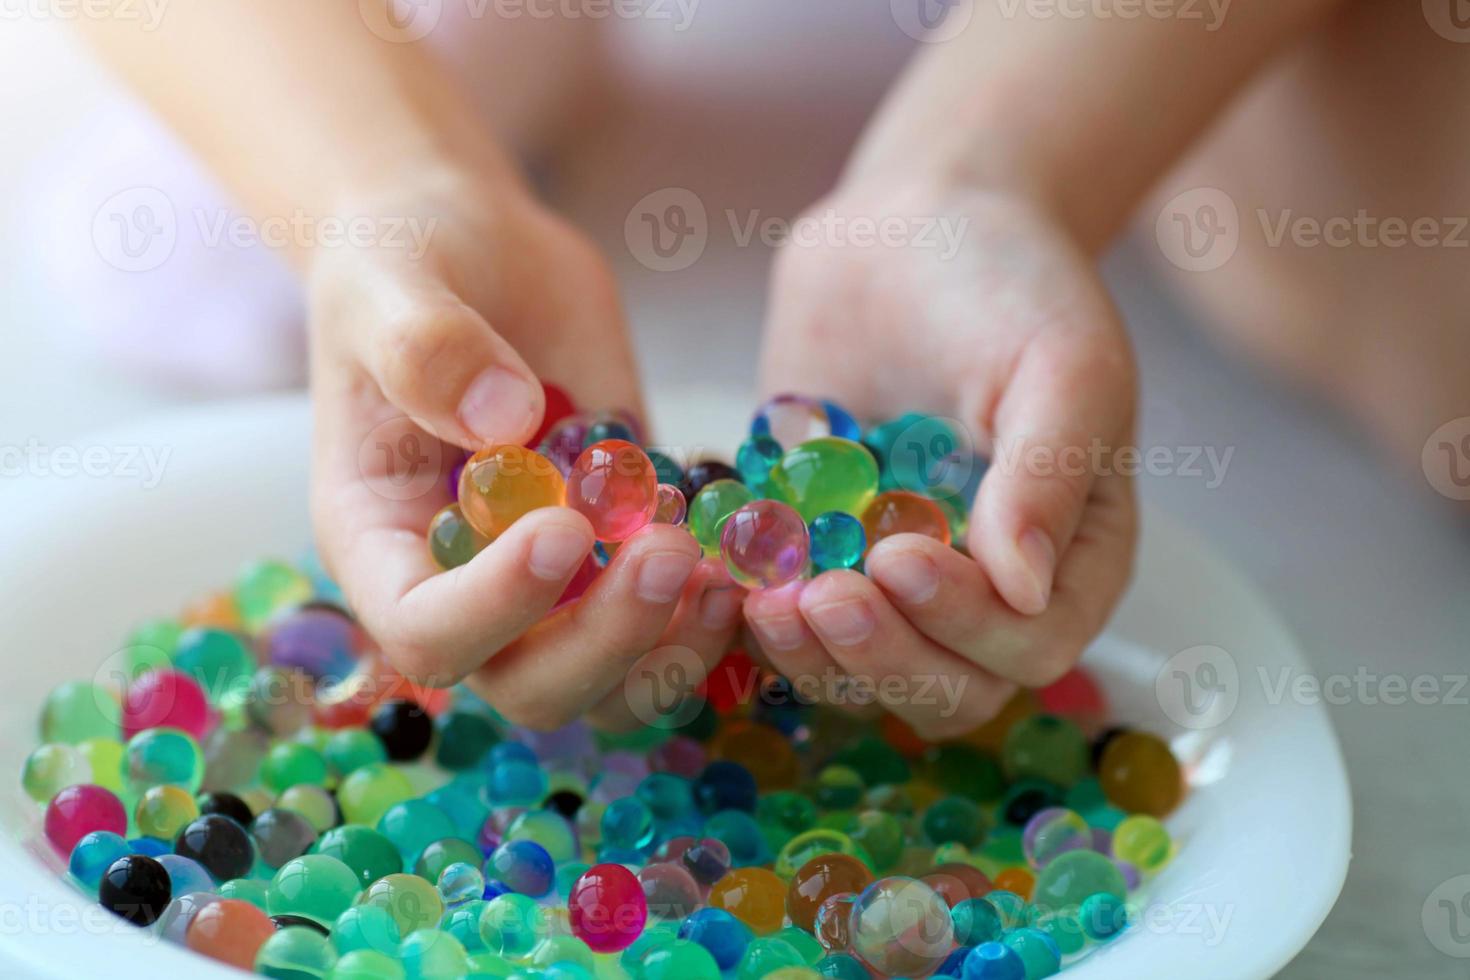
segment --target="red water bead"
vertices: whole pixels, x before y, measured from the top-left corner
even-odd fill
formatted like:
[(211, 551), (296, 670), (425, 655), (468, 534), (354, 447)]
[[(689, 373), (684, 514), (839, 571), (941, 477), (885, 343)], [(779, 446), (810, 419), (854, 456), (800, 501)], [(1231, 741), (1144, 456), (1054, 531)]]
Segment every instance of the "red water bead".
[(918, 735), (915, 729), (896, 715), (886, 713), (879, 723), (881, 735), (886, 742), (906, 758), (911, 759), (919, 759), (933, 744)]
[(589, 554), (578, 568), (559, 598), (554, 608), (558, 608), (579, 598), (586, 592), (601, 574), (602, 569), (593, 555)]
[(1037, 692), (1042, 711), (1071, 719), (1088, 733), (1095, 734), (1105, 725), (1108, 714), (1108, 706), (1105, 696), (1091, 675), (1084, 668), (1078, 667), (1070, 671), (1057, 681)]
[(792, 879), (786, 895), (785, 909), (792, 923), (809, 933), (814, 931), (817, 912), (821, 905), (834, 895), (860, 893), (873, 881), (873, 874), (863, 862), (849, 855), (833, 852), (814, 857), (800, 867)]
[(744, 700), (752, 698), (758, 685), (759, 668), (743, 650), (734, 650), (721, 659), (705, 680), (702, 693), (706, 700), (717, 713), (724, 714), (731, 712)]
[(54, 796), (46, 808), (44, 820), (44, 831), (47, 838), (60, 854), (68, 856), (78, 841), (87, 834), (96, 831), (109, 831), (125, 837), (128, 821), (126, 810), (118, 797), (104, 787), (90, 784), (80, 784), (64, 788)]
[(608, 439), (593, 444), (585, 449), (573, 464), (566, 481), (566, 505), (587, 517), (598, 540), (608, 542), (622, 542), (652, 521), (658, 502), (658, 475), (653, 462), (641, 448), (626, 440)]
[(208, 699), (199, 684), (190, 676), (174, 669), (158, 669), (146, 672), (128, 685), (122, 706), (121, 721), (124, 738), (129, 738), (143, 730), (158, 727), (179, 728), (201, 741), (211, 726), (212, 719)]
[(542, 380), (545, 406), (542, 423), (536, 433), (525, 445), (529, 447), (535, 447), (539, 445), (553, 426), (558, 422), (576, 412), (575, 406), (569, 395), (560, 386)]
[(950, 525), (944, 512), (935, 501), (919, 494), (901, 490), (884, 492), (875, 497), (862, 514), (861, 520), (864, 527), (868, 549), (884, 538), (903, 533), (915, 533), (934, 538), (947, 545), (951, 543)]
[(196, 912), (187, 929), (185, 939), (187, 947), (200, 954), (248, 972), (253, 971), (257, 951), (275, 931), (275, 925), (264, 911), (247, 901), (236, 899), (221, 899), (204, 906)]
[(931, 888), (952, 908), (961, 902), (969, 899), (983, 897), (996, 887), (985, 873), (972, 865), (959, 862), (940, 864), (919, 879)]
[(453, 694), (448, 688), (436, 688), (409, 680), (392, 668), (378, 651), (365, 654), (352, 674), (335, 684), (318, 690), (313, 708), (315, 724), (330, 729), (367, 726), (375, 709), (385, 700), (413, 700), (434, 717), (446, 710)]
[(589, 868), (574, 884), (569, 897), (570, 925), (573, 935), (581, 939), (596, 953), (618, 952), (632, 944), (642, 932), (648, 916), (648, 908), (642, 884), (632, 872), (621, 864), (598, 864)]
[(775, 500), (763, 499), (742, 506), (725, 519), (720, 535), (720, 552), (730, 576), (739, 584), (754, 589), (775, 588), (801, 578), (807, 569), (810, 549), (810, 537), (806, 523), (794, 508)]

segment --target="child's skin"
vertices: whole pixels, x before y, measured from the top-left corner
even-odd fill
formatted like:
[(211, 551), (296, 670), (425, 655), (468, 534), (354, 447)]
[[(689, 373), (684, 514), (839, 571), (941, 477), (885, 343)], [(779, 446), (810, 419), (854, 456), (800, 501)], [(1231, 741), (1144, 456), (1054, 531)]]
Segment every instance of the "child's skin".
[[(418, 45), (384, 43), (362, 27), (356, 3), (324, 0), (177, 0), (154, 34), (125, 22), (88, 25), (101, 54), (140, 88), (248, 205), (261, 212), (435, 217), (439, 223), (422, 260), (391, 250), (326, 250), (295, 255), (311, 296), (312, 382), (317, 418), (313, 503), (322, 553), (357, 611), (403, 672), (445, 684), (464, 678), (513, 721), (546, 728), (588, 711), (596, 724), (621, 727), (634, 719), (622, 682), (631, 667), (660, 647), (682, 645), (712, 665), (746, 626), (773, 667), (792, 675), (824, 672), (965, 678), (959, 710), (901, 700), (885, 705), (929, 737), (954, 735), (988, 718), (1018, 685), (1042, 686), (1066, 672), (1107, 619), (1128, 579), (1137, 523), (1132, 481), (1105, 468), (1062, 475), (1025, 466), (991, 470), (974, 505), (966, 556), (923, 537), (897, 536), (872, 550), (865, 575), (845, 571), (747, 599), (679, 528), (651, 526), (625, 545), (582, 601), (542, 620), (593, 543), (588, 522), (568, 509), (532, 513), (461, 570), (437, 575), (422, 541), (430, 516), (448, 501), (441, 489), (404, 502), (374, 488), (389, 475), (362, 466), (360, 448), (381, 424), (408, 415), (453, 447), (524, 441), (538, 427), (544, 404), (537, 375), (568, 382), (581, 405), (642, 407), (616, 288), (604, 261), (582, 236), (534, 199), (481, 116)], [(827, 246), (783, 251), (774, 272), (762, 367), (764, 389), (820, 392), (871, 418), (921, 407), (963, 419), (988, 447), (1025, 459), (1132, 443), (1136, 397), (1133, 356), (1093, 260), (1169, 167), (1271, 56), (1341, 13), (1342, 0), (1238, 1), (1218, 32), (1190, 19), (1028, 19), (982, 1), (961, 37), (922, 49), (871, 124), (834, 190), (818, 207), (844, 215), (938, 217), (969, 222), (960, 252)], [(519, 143), (554, 107), (510, 99), (494, 121), (502, 138)], [(544, 92), (552, 87), (519, 65), (506, 90)], [(587, 44), (587, 20), (564, 24), (563, 45)]]

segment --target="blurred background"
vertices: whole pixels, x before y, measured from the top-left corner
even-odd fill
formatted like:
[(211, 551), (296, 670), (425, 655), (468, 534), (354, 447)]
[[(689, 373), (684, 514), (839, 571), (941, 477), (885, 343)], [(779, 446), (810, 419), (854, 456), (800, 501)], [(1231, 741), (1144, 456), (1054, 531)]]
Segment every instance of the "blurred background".
[[(88, 432), (157, 411), (185, 412), (202, 402), (301, 382), (300, 314), (290, 277), (277, 257), (263, 250), (202, 247), (181, 234), (172, 254), (154, 268), (126, 272), (109, 263), (96, 235), (106, 230), (120, 195), (168, 182), (174, 193), (206, 199), (219, 193), (115, 83), (94, 69), (62, 23), (24, 18), (0, 19), (0, 446), (88, 446)], [(1297, 633), (1318, 675), (1435, 676), (1448, 684), (1470, 670), (1470, 537), (1462, 508), (1434, 493), (1426, 478), (1385, 461), (1334, 414), (1212, 347), (1154, 273), (1154, 214), (1106, 259), (1107, 276), (1133, 334), (1143, 370), (1142, 446), (1207, 447), (1231, 454), (1228, 470), (1217, 487), (1203, 477), (1142, 477), (1141, 494), (1149, 505), (1196, 529), (1260, 585)], [(758, 140), (719, 111), (718, 95), (744, 66), (708, 52), (630, 36), (620, 49), (633, 70), (625, 98), (636, 99), (644, 122), (585, 134), (596, 145), (598, 166), (545, 176), (551, 194), (607, 248), (621, 277), (654, 410), (698, 408), (701, 394), (719, 388), (750, 402), (770, 251), (758, 242), (739, 248), (718, 216), (726, 208), (789, 216), (829, 186), (848, 144), (911, 45), (895, 31), (874, 45), (853, 14), (851, 31), (831, 38), (833, 57), (805, 70), (800, 85), (784, 79), (780, 66), (801, 56), (798, 50), (765, 50), (781, 109), (761, 115)], [(1283, 975), (1292, 978), (1465, 977), (1466, 964), (1436, 948), (1427, 901), (1446, 879), (1470, 872), (1470, 689), (1455, 704), (1389, 705), (1363, 697), (1330, 707), (1354, 781), (1356, 854), (1343, 897), (1319, 936)], [(710, 209), (710, 235), (703, 254), (687, 269), (659, 273), (638, 260), (624, 222), (642, 199), (670, 187), (692, 188)], [(702, 64), (703, 84), (676, 88), (659, 83), (659, 69), (684, 59)], [(36, 472), (0, 477), (0, 505), (16, 480), (59, 479)], [(742, 31), (740, 18), (706, 21), (701, 31)], [(710, 419), (727, 440), (745, 419)]]

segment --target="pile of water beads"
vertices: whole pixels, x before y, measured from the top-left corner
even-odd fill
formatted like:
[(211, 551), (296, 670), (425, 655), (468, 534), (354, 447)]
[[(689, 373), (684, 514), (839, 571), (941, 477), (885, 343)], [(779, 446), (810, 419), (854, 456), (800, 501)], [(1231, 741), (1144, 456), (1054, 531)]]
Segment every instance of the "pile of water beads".
[[(620, 543), (651, 522), (686, 524), (708, 556), (721, 557), (735, 582), (750, 588), (774, 588), (818, 571), (860, 567), (867, 550), (884, 537), (906, 532), (923, 534), (962, 548), (968, 512), (986, 467), (958, 422), (913, 412), (863, 429), (847, 411), (830, 401), (792, 394), (777, 396), (759, 407), (733, 465), (709, 459), (682, 468), (669, 452), (643, 447), (639, 422), (628, 413), (578, 413), (563, 392), (549, 384), (547, 422), (529, 447), (502, 444), (485, 448), (456, 467), (450, 482), (456, 501), (434, 516), (427, 536), (434, 559), (446, 570), (465, 563), (521, 516), (536, 508), (565, 505), (587, 516), (600, 543), (598, 551), (604, 562)], [(595, 563), (579, 576), (569, 597), (579, 594), (597, 574)]]
[(1145, 732), (1102, 728), (1107, 706), (1095, 682), (1080, 669), (1046, 690), (1018, 694), (998, 717), (966, 738), (930, 745), (892, 716), (875, 725), (802, 703), (787, 683), (732, 651), (710, 676), (687, 723), (607, 737), (578, 723), (547, 734), (512, 728), (466, 689), (424, 690), (394, 673), (324, 579), (277, 561), (248, 566), (233, 588), (137, 630), (91, 681), (67, 682), (48, 695), (39, 720), (42, 743), (25, 762), (22, 786), (43, 810), (44, 837), (66, 861), (69, 881), (124, 920), (221, 962), (277, 978), (462, 978), (686, 980), (889, 976), (1024, 980), (1048, 976), (1120, 933), (1138, 913), (1129, 896), (1169, 860), (1175, 844), (1160, 821), (1182, 801), (1186, 780), (1167, 743)]

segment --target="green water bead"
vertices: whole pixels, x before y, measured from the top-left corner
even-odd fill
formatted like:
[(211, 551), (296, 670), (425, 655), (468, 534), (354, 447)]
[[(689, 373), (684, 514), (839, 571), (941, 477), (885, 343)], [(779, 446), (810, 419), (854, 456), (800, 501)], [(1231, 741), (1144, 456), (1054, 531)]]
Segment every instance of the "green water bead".
[(436, 928), (424, 928), (416, 931), (403, 938), (398, 950), (398, 956), (408, 976), (417, 980), (456, 980), (468, 970), (468, 953), (459, 940), (452, 935)]
[(675, 939), (669, 942), (655, 944), (637, 963), (637, 976), (644, 980), (720, 980), (721, 972), (713, 956), (702, 945), (685, 939)]
[(845, 833), (834, 829), (816, 828), (797, 835), (787, 842), (777, 855), (774, 868), (777, 875), (788, 880), (793, 877), (800, 868), (813, 858), (825, 854), (834, 852), (856, 857), (872, 868), (872, 858)]
[(544, 809), (526, 810), (514, 819), (505, 833), (504, 840), (527, 840), (541, 845), (558, 865), (572, 860), (578, 856), (577, 838), (571, 824), (557, 812)]
[(1100, 783), (1095, 777), (1087, 776), (1074, 783), (1066, 792), (1064, 802), (1066, 807), (1082, 814), (1107, 806), (1108, 804)]
[(295, 740), (277, 742), (268, 752), (260, 767), (260, 779), (269, 788), (279, 793), (298, 784), (323, 785), (327, 782), (329, 771), (326, 757), (315, 746)]
[(517, 974), (518, 967), (498, 954), (486, 950), (476, 953), (471, 953), (468, 960), (466, 980), (501, 980)]
[(690, 503), (686, 519), (687, 525), (707, 556), (718, 557), (720, 553), (720, 534), (725, 520), (742, 506), (757, 499), (751, 489), (736, 480), (724, 479), (713, 481), (702, 488)]
[(324, 752), (332, 771), (341, 779), (363, 767), (387, 761), (386, 751), (380, 739), (366, 729), (348, 728), (331, 733), (325, 742)]
[(190, 822), (200, 815), (199, 805), (192, 794), (181, 787), (172, 785), (153, 786), (143, 793), (134, 810), (134, 822), (138, 832), (144, 836), (171, 841)]
[(1132, 865), (1144, 874), (1155, 873), (1167, 863), (1171, 854), (1172, 840), (1164, 825), (1154, 817), (1140, 814), (1128, 817), (1120, 822), (1112, 832), (1112, 852), (1115, 857)]
[(138, 733), (126, 744), (121, 770), (125, 785), (130, 793), (140, 795), (153, 785), (180, 785), (190, 793), (197, 793), (202, 783), (205, 767), (204, 755), (198, 743), (189, 735), (181, 730), (169, 728), (153, 728)]
[(359, 950), (370, 950), (389, 955), (395, 955), (402, 937), (397, 923), (387, 909), (377, 905), (357, 904), (343, 911), (332, 924), (331, 940), (340, 955)]
[(402, 872), (404, 867), (400, 854), (392, 842), (372, 828), (357, 824), (346, 824), (326, 831), (313, 846), (313, 852), (331, 856), (341, 861), (353, 871), (360, 885), (365, 887), (386, 876)]
[(420, 851), (413, 865), (414, 873), (430, 881), (437, 883), (444, 870), (453, 864), (462, 863), (469, 864), (478, 868), (484, 861), (484, 857), (476, 846), (467, 840), (452, 835), (431, 842)]
[(43, 705), (40, 722), (40, 734), (42, 742), (75, 745), (88, 739), (97, 738), (118, 739), (121, 731), (120, 724), (121, 710), (117, 697), (105, 687), (87, 682), (76, 681), (61, 684), (49, 693)]
[(102, 786), (119, 795), (123, 793), (122, 765), (125, 751), (123, 743), (114, 738), (106, 737), (98, 737), (85, 740), (78, 744), (77, 748), (92, 769), (90, 782)]
[(128, 635), (122, 655), (122, 669), (126, 671), (128, 680), (134, 679), (151, 670), (172, 667), (172, 658), (184, 628), (175, 619), (161, 618), (143, 622)]
[(390, 807), (415, 797), (414, 787), (408, 777), (396, 767), (386, 763), (373, 763), (356, 769), (343, 780), (337, 791), (337, 799), (345, 820), (352, 823), (375, 825)]
[(278, 870), (272, 879), (267, 896), (268, 909), (271, 915), (297, 915), (329, 927), (359, 896), (361, 889), (356, 873), (341, 860), (324, 854), (307, 854), (289, 861)]
[(320, 785), (305, 783), (290, 786), (281, 792), (274, 802), (275, 808), (291, 810), (305, 817), (318, 834), (322, 833), (336, 825), (339, 820), (336, 805), (331, 794)]
[(268, 903), (269, 881), (258, 877), (233, 879), (220, 885), (218, 892), (221, 898), (245, 901), (268, 913)]
[(26, 759), (22, 774), (22, 786), (28, 796), (38, 803), (47, 803), (61, 790), (69, 786), (92, 783), (92, 766), (82, 751), (73, 745), (62, 743), (52, 743), (39, 746)]
[(863, 798), (866, 785), (861, 775), (850, 766), (838, 765), (828, 765), (819, 772), (808, 791), (818, 807), (825, 810), (846, 810), (857, 806)]
[(645, 955), (656, 946), (671, 943), (678, 939), (678, 923), (650, 920), (649, 924), (631, 944), (618, 955), (617, 960), (618, 967), (629, 977), (636, 978), (640, 976), (640, 964)]
[(1033, 903), (1046, 910), (1060, 910), (1079, 906), (1089, 896), (1100, 893), (1112, 894), (1121, 900), (1126, 898), (1127, 886), (1124, 877), (1112, 860), (1091, 850), (1076, 850), (1063, 853), (1052, 860), (1037, 876), (1032, 895)]
[(942, 798), (934, 802), (923, 815), (922, 826), (925, 834), (931, 842), (937, 845), (949, 842), (957, 842), (969, 847), (979, 846), (984, 840), (987, 829), (986, 819), (978, 804), (966, 797), (956, 795)]
[(327, 980), (406, 980), (407, 976), (403, 965), (385, 953), (370, 949), (358, 949), (341, 956), (327, 976)]
[(257, 952), (255, 963), (255, 973), (281, 980), (310, 980), (327, 977), (337, 962), (337, 955), (326, 936), (307, 926), (289, 926), (271, 934)]
[(1049, 936), (1032, 927), (1022, 927), (1010, 931), (1000, 941), (1017, 953), (1025, 969), (1025, 980), (1043, 980), (1058, 973), (1061, 967), (1059, 950)]
[(832, 762), (849, 766), (857, 771), (868, 786), (873, 787), (889, 784), (906, 784), (911, 776), (911, 769), (906, 759), (894, 748), (882, 739), (874, 735), (864, 735), (853, 744), (837, 753)]
[(196, 679), (212, 702), (219, 703), (232, 696), (238, 696), (248, 689), (257, 667), (254, 656), (243, 637), (231, 631), (212, 628), (191, 628), (180, 636), (174, 658), (174, 667)]
[(772, 850), (779, 851), (792, 837), (814, 827), (817, 817), (815, 806), (809, 797), (793, 791), (782, 790), (762, 795), (757, 801), (756, 818)]
[(1051, 938), (1063, 956), (1071, 955), (1081, 951), (1085, 947), (1087, 939), (1076, 910), (1061, 910), (1044, 912), (1036, 916), (1033, 923), (1034, 927)]
[(512, 959), (524, 957), (544, 938), (550, 934), (550, 919), (532, 898), (518, 893), (507, 893), (495, 897), (487, 903), (481, 914), (478, 931), (487, 950)]
[(902, 856), (905, 843), (905, 830), (903, 822), (891, 813), (871, 809), (856, 813), (845, 830), (856, 846), (865, 851), (871, 857), (875, 871), (884, 872), (894, 867)]
[(436, 926), (443, 914), (443, 903), (435, 885), (416, 875), (400, 873), (388, 875), (376, 881), (363, 892), (359, 902), (365, 905), (375, 905), (386, 909), (399, 927), (400, 934), (406, 936), (419, 929)]
[(486, 950), (484, 941), (479, 931), (479, 923), (487, 902), (478, 898), (463, 902), (447, 910), (439, 923), (439, 927), (454, 936), (470, 954)]
[(478, 711), (453, 709), (435, 718), (435, 726), (439, 736), (436, 742), (435, 759), (442, 768), (452, 771), (461, 771), (478, 766), (489, 752), (501, 739), (490, 717)]
[(855, 441), (829, 436), (808, 441), (785, 452), (769, 473), (769, 495), (792, 505), (808, 523), (827, 511), (840, 511), (859, 517), (878, 492), (879, 474), (877, 462), (867, 448)]
[(735, 980), (759, 980), (780, 968), (806, 966), (807, 962), (798, 949), (784, 939), (772, 935), (753, 939), (746, 949), (735, 971)]
[(815, 964), (825, 956), (826, 952), (819, 942), (811, 934), (796, 926), (792, 925), (783, 928), (774, 934), (774, 938), (784, 941), (793, 947), (801, 956), (805, 965), (811, 966)]
[(235, 603), (244, 624), (252, 632), (259, 631), (269, 620), (282, 611), (304, 604), (312, 599), (315, 591), (310, 578), (290, 564), (274, 560), (265, 560), (249, 564), (242, 569), (236, 580), (234, 592)]
[(924, 757), (924, 772), (928, 780), (948, 794), (962, 795), (978, 802), (996, 802), (1004, 795), (1006, 781), (998, 761), (989, 754), (964, 744), (952, 743), (933, 747)]
[(1018, 721), (1006, 736), (1002, 751), (1002, 763), (1011, 780), (1031, 778), (1045, 781), (1063, 789), (1071, 786), (1088, 773), (1090, 759), (1090, 748), (1086, 737), (1074, 722), (1054, 715), (1038, 714)]
[(530, 965), (543, 969), (558, 964), (574, 964), (590, 970), (595, 966), (596, 961), (591, 950), (584, 941), (572, 935), (552, 934), (541, 940), (532, 950), (526, 960)]
[(439, 567), (446, 570), (457, 568), (467, 564), (490, 543), (490, 539), (473, 527), (463, 513), (458, 503), (451, 503), (437, 512), (430, 521), (427, 538), (431, 556)]

